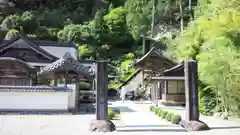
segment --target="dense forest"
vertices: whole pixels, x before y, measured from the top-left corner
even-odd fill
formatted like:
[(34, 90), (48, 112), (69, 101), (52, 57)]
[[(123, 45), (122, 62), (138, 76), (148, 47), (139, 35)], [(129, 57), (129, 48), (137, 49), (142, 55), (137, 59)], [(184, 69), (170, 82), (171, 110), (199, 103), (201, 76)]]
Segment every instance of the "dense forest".
[(134, 59), (141, 56), (141, 37), (152, 37), (156, 42), (163, 44), (168, 48), (163, 53), (172, 59), (179, 62), (186, 59), (196, 59), (199, 63), (199, 76), (200, 86), (199, 90), (200, 112), (206, 115), (211, 115), (216, 112), (221, 111), (228, 112), (232, 115), (240, 115), (240, 93), (240, 67), (239, 51), (240, 39), (240, 0), (50, 0), (0, 0), (0, 21), (1, 25), (0, 40), (9, 39), (18, 33), (24, 34), (30, 38), (63, 42), (75, 42), (78, 46), (80, 59), (110, 59), (110, 73), (120, 76), (111, 83), (109, 87), (115, 87), (127, 79), (134, 71), (131, 65)]

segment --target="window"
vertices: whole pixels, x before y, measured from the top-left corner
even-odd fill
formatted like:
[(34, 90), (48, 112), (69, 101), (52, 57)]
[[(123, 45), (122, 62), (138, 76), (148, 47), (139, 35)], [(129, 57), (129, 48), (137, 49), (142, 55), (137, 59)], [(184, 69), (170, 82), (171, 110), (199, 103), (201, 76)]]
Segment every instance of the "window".
[(177, 93), (185, 93), (185, 85), (183, 80), (179, 81), (177, 81)]
[(179, 81), (168, 81), (168, 92), (166, 93), (174, 94), (181, 93), (181, 94), (185, 93), (185, 90), (184, 81), (180, 80), (182, 81), (177, 80)]

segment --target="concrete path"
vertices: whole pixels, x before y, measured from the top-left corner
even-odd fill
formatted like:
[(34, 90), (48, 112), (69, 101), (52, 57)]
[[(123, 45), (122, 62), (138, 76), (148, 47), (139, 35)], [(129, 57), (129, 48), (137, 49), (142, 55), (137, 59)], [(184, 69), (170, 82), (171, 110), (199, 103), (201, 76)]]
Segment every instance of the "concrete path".
[(121, 126), (117, 125), (117, 131), (122, 132), (139, 131), (143, 132), (150, 131), (170, 131), (175, 132), (173, 131), (180, 132), (186, 132), (183, 128), (178, 125), (174, 125), (169, 122), (165, 120), (163, 120), (158, 117), (153, 113), (148, 111), (148, 109), (142, 109), (141, 106), (143, 105), (139, 104), (134, 104), (133, 102), (127, 101), (123, 103), (121, 102), (112, 103), (114, 104), (111, 106), (116, 106), (120, 109), (121, 113)]
[[(239, 135), (240, 131), (240, 123), (236, 121), (227, 120), (223, 120), (215, 117), (201, 116), (200, 119), (208, 124), (212, 129), (208, 131), (194, 132), (186, 132), (183, 128), (178, 125), (174, 125), (166, 121), (161, 119), (157, 116), (149, 111), (149, 106), (152, 104), (144, 104), (136, 103), (129, 101), (125, 101), (123, 104), (120, 100), (119, 102), (112, 103), (112, 108), (117, 107), (120, 109), (121, 113), (121, 123), (117, 125), (117, 131), (119, 132), (132, 133), (130, 134), (137, 133), (148, 133), (152, 135), (162, 133), (164, 133), (164, 135), (169, 134), (173, 135), (174, 134), (178, 134), (189, 135), (187, 134), (196, 135), (207, 135), (218, 134), (223, 135), (228, 134), (235, 135)], [(163, 109), (167, 109), (169, 111), (180, 114), (184, 119), (185, 110), (181, 107), (173, 108), (175, 107), (166, 107)]]

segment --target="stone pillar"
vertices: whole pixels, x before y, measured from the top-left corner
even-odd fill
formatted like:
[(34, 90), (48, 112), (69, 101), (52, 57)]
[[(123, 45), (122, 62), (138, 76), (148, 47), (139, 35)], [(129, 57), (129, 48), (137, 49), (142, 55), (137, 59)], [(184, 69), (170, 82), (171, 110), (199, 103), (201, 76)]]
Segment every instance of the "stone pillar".
[(97, 62), (96, 79), (96, 89), (97, 93), (96, 98), (96, 119), (99, 120), (107, 120), (108, 118), (108, 99), (108, 72), (107, 70), (108, 62), (103, 60), (101, 60)]
[(185, 61), (184, 64), (184, 68), (185, 84), (185, 88), (186, 106), (186, 113), (185, 111), (186, 116), (185, 120), (182, 120), (179, 124), (183, 127), (188, 131), (195, 131), (208, 130), (210, 129), (207, 124), (199, 120), (198, 98), (198, 65), (196, 61), (192, 60), (188, 61)]
[(185, 83), (185, 88), (186, 106), (186, 120), (189, 121), (198, 121), (199, 119), (198, 99), (198, 71), (197, 66), (198, 66), (196, 61), (190, 60), (192, 61), (185, 61), (184, 64)]

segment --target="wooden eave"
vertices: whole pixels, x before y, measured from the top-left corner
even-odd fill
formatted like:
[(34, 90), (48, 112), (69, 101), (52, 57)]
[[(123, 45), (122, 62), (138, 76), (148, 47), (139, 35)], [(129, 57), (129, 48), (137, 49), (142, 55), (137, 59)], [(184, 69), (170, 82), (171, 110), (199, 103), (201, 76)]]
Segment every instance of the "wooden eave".
[(137, 68), (139, 68), (151, 70), (159, 71), (163, 69), (168, 69), (176, 65), (176, 63), (170, 60), (164, 56), (159, 53), (155, 47), (154, 47), (146, 54), (134, 64)]
[(89, 71), (89, 69), (76, 60), (68, 53), (67, 52), (64, 56), (51, 64), (48, 65), (41, 69), (41, 70), (39, 73), (39, 75), (44, 77), (53, 79), (54, 77), (59, 76), (65, 76), (70, 77), (72, 78), (77, 77), (78, 80), (84, 79), (84, 78), (88, 79), (92, 79), (94, 78), (93, 74)]
[(183, 62), (171, 68), (164, 71), (161, 76), (156, 76), (151, 78), (152, 81), (167, 80), (185, 80), (184, 69), (184, 64)]

